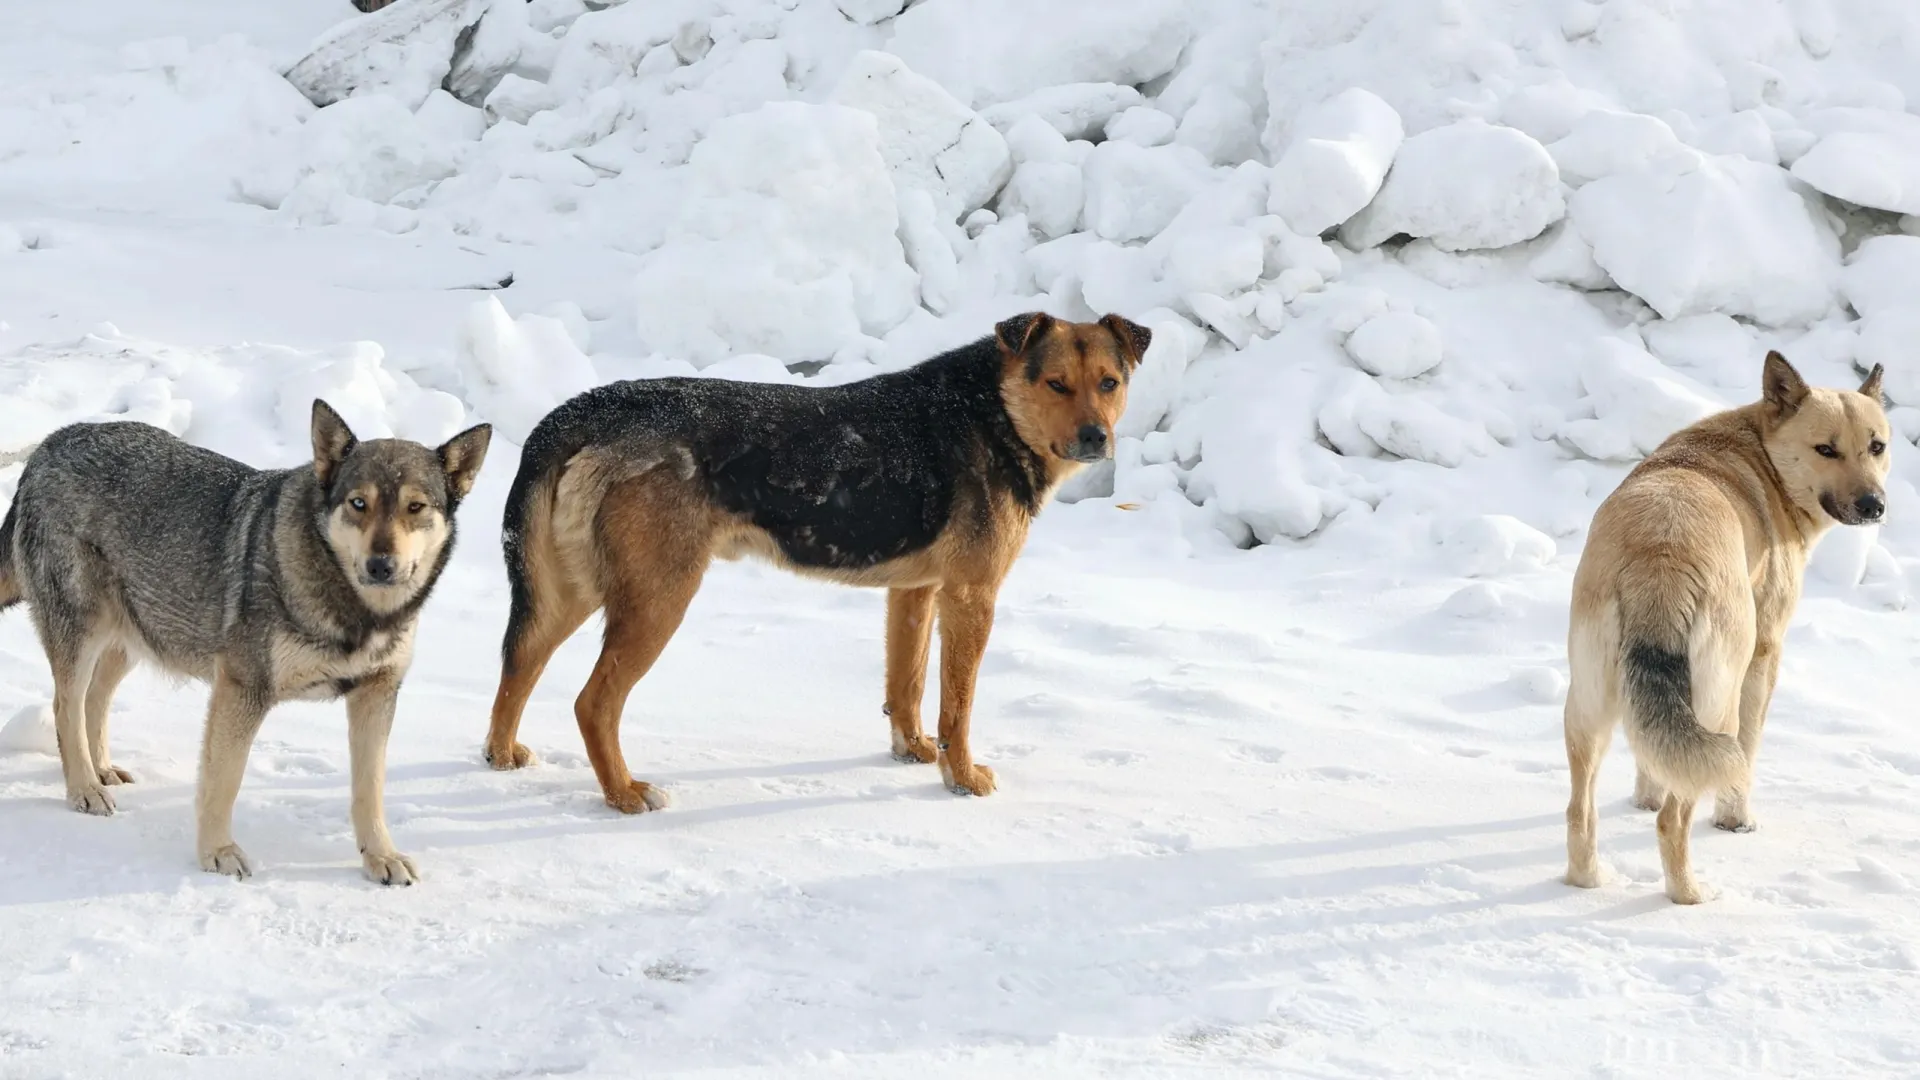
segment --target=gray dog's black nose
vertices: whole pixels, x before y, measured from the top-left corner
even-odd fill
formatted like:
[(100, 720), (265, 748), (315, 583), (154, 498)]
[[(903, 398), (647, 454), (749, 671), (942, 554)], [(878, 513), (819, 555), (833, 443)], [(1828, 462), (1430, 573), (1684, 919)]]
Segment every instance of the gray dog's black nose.
[(366, 571), (369, 578), (378, 583), (387, 583), (393, 579), (395, 571), (395, 561), (391, 556), (376, 556), (369, 557), (366, 563)]
[(1870, 521), (1877, 520), (1883, 516), (1885, 509), (1883, 497), (1876, 493), (1867, 493), (1858, 497), (1855, 503), (1855, 508), (1862, 518)]

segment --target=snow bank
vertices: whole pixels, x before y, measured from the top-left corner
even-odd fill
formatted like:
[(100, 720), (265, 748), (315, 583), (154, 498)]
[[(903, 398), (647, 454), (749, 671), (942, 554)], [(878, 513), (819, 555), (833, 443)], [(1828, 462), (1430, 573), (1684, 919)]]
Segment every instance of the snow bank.
[(861, 51), (853, 59), (830, 100), (871, 113), (877, 120), (881, 153), (890, 170), (897, 190), (917, 188), (931, 194), (942, 217), (951, 222), (986, 204), (1008, 179), (1013, 166), (1005, 137), (933, 81), (911, 72), (899, 58), (881, 52)]
[(1831, 225), (1792, 185), (1785, 171), (1741, 158), (1702, 156), (1680, 170), (1650, 169), (1610, 176), (1585, 185), (1571, 199), (1571, 218), (1593, 250), (1595, 260), (1620, 287), (1640, 297), (1665, 318), (1718, 311), (1774, 325), (1802, 325), (1826, 315), (1834, 305), (1841, 250)]
[(1301, 114), (1292, 127), (1290, 144), (1274, 165), (1267, 210), (1282, 217), (1293, 230), (1304, 235), (1318, 235), (1344, 223), (1371, 202), (1380, 189), (1404, 137), (1400, 116), (1382, 100), (1364, 89), (1352, 88)]
[(539, 420), (559, 404), (603, 381), (562, 320), (532, 313), (512, 319), (495, 296), (474, 304), (459, 330), (456, 345), (457, 365), (464, 395), (481, 417), (494, 424), (500, 436), (519, 446)]
[(1791, 165), (1792, 174), (1822, 193), (1853, 204), (1896, 213), (1920, 215), (1920, 137), (1873, 132), (1839, 132), (1823, 139)]
[(1170, 72), (1192, 33), (1192, 12), (1184, 5), (1142, 0), (1114, 0), (1102, 5), (1096, 25), (1088, 26), (1084, 12), (1070, 5), (1034, 3), (1029, 0), (924, 0), (896, 18), (889, 48), (911, 68), (939, 82), (963, 102), (975, 106), (1013, 100), (1060, 84), (1103, 83), (1137, 87)]
[(1538, 142), (1517, 130), (1476, 121), (1460, 122), (1417, 134), (1403, 142), (1378, 196), (1341, 228), (1341, 239), (1354, 248), (1370, 248), (1400, 234), (1427, 239), (1444, 251), (1503, 247), (1533, 238), (1564, 216), (1566, 208), (1553, 158)]
[(844, 106), (776, 103), (717, 122), (689, 159), (688, 191), (660, 247), (643, 260), (637, 286), (638, 332), (652, 347), (704, 365), (738, 352), (766, 353), (791, 361), (824, 360), (861, 335), (880, 336), (904, 321), (916, 302), (915, 277), (896, 233), (900, 221), (889, 171), (880, 151), (879, 125), (871, 114)]

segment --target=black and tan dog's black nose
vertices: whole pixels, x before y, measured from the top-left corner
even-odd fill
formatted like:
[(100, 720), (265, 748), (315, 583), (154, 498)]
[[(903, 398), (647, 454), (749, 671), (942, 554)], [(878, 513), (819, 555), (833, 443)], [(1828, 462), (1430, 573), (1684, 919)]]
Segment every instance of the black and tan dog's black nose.
[(1078, 431), (1075, 446), (1075, 456), (1082, 460), (1097, 460), (1105, 457), (1109, 438), (1105, 429), (1099, 425), (1089, 424), (1081, 427)]
[(1880, 494), (1869, 492), (1858, 497), (1855, 502), (1855, 509), (1863, 520), (1870, 521), (1877, 521), (1884, 515), (1885, 509), (1884, 499)]
[(394, 559), (390, 556), (377, 555), (366, 559), (366, 573), (373, 582), (385, 584), (392, 581), (394, 576), (396, 567)]

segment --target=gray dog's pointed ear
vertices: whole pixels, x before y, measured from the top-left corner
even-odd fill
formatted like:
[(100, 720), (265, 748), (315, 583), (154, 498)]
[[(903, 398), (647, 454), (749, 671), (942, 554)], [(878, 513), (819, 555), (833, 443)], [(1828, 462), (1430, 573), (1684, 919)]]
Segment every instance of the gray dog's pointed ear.
[(1882, 393), (1882, 379), (1884, 372), (1884, 365), (1876, 363), (1871, 370), (1859, 388), (1858, 392), (1873, 399), (1876, 403), (1884, 406), (1885, 402)]
[(357, 438), (337, 412), (321, 399), (316, 398), (313, 404), (311, 428), (314, 467), (320, 486), (324, 489), (330, 485), (335, 470), (357, 444)]
[(1118, 314), (1108, 314), (1100, 319), (1100, 323), (1112, 332), (1122, 345), (1129, 373), (1138, 368), (1151, 344), (1153, 336), (1152, 331)]
[(1763, 373), (1763, 400), (1775, 406), (1783, 416), (1795, 412), (1805, 400), (1810, 392), (1808, 385), (1793, 366), (1777, 351), (1770, 351), (1766, 357)]
[(451, 492), (456, 502), (471, 491), (490, 445), (491, 425), (483, 423), (475, 426), (455, 436), (438, 448), (437, 454), (446, 474)]

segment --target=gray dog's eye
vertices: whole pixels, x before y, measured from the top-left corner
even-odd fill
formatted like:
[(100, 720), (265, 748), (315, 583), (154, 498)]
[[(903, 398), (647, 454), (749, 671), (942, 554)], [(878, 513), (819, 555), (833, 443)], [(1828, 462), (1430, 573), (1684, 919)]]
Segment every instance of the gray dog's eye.
[(349, 500), (349, 505), (356, 511), (364, 512), (367, 508), (367, 504), (363, 498), (355, 497)]
[(421, 513), (425, 508), (425, 503), (416, 501), (408, 504), (408, 512), (414, 514)]

